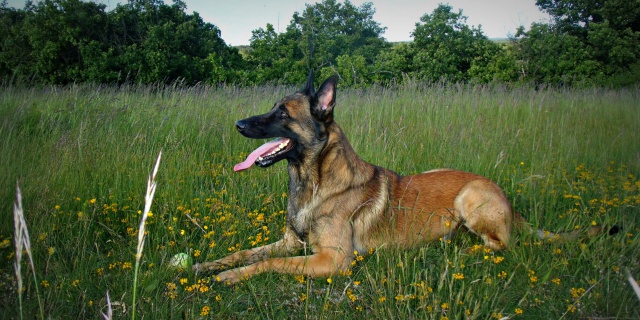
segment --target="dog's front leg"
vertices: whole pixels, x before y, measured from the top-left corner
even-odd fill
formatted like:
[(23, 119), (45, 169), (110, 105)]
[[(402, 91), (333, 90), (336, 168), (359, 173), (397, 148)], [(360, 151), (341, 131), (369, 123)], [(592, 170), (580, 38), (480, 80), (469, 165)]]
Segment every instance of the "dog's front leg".
[[(346, 270), (354, 259), (353, 252), (353, 245), (349, 228), (339, 228), (340, 231), (336, 232), (336, 228), (330, 230), (329, 226), (341, 225), (339, 220), (337, 223), (332, 220), (321, 220), (316, 225), (315, 232), (310, 232), (307, 239), (309, 243), (312, 254), (308, 256), (297, 256), (291, 257), (271, 258), (259, 261), (253, 264), (223, 272), (217, 275), (216, 279), (225, 283), (233, 283), (243, 280), (260, 273), (267, 272), (273, 272), (318, 277), (329, 276), (337, 273), (342, 270)], [(300, 246), (303, 244), (296, 237), (295, 242)]]
[(207, 270), (210, 271), (215, 271), (235, 266), (240, 263), (251, 264), (272, 256), (281, 256), (287, 254), (292, 254), (302, 248), (302, 243), (294, 232), (287, 228), (282, 239), (271, 244), (246, 250), (239, 251), (218, 260), (193, 265), (193, 271), (198, 272)]
[(309, 256), (300, 256), (280, 258), (272, 258), (260, 261), (253, 264), (223, 272), (216, 276), (216, 280), (225, 283), (230, 284), (245, 280), (254, 275), (265, 272), (271, 271), (281, 273), (294, 274), (317, 277), (329, 276), (347, 268), (353, 259), (351, 255), (346, 254), (339, 249), (332, 248), (322, 250)]

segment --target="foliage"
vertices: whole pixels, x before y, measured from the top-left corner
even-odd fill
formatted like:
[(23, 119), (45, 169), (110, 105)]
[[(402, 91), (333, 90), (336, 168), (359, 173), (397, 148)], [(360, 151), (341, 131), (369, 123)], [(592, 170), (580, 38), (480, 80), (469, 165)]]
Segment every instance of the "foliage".
[(443, 80), (451, 82), (477, 81), (484, 83), (495, 81), (508, 82), (518, 80), (515, 55), (511, 47), (497, 44), (489, 40), (483, 33), (480, 27), (469, 27), (466, 23), (466, 19), (461, 10), (454, 12), (452, 6), (441, 4), (430, 14), (426, 14), (422, 16), (413, 33), (414, 41), (406, 44), (398, 44), (380, 54), (377, 61), (377, 67), (379, 74), (376, 80), (383, 82), (401, 78), (401, 74), (412, 78), (430, 81), (438, 81)]
[(610, 0), (582, 1), (578, 0), (537, 0), (537, 5), (552, 16), (553, 24), (544, 24), (534, 23), (526, 33), (523, 28), (519, 29), (517, 36), (519, 57), (523, 60), (525, 71), (532, 80), (539, 83), (562, 84), (573, 84), (577, 82), (616, 85), (630, 85), (638, 82), (636, 63), (640, 60), (640, 0)]
[(381, 52), (376, 62), (376, 69), (377, 73), (376, 80), (379, 82), (393, 82), (395, 83), (403, 81), (403, 77), (411, 73), (412, 74), (414, 70), (413, 63), (413, 59), (415, 55), (415, 51), (414, 46), (410, 43), (397, 43), (390, 48)]
[(468, 71), (468, 76), (473, 80), (483, 83), (489, 83), (493, 82), (504, 83), (516, 83), (527, 78), (521, 72), (522, 64), (517, 55), (516, 47), (511, 44), (498, 44), (496, 45), (489, 45), (482, 51), (480, 55), (474, 58)]
[(34, 3), (28, 2), (24, 9), (9, 8), (4, 0), (0, 5), (0, 26), (5, 31), (0, 36), (0, 82), (29, 84), (107, 83), (197, 83), (258, 85), (268, 83), (296, 84), (304, 81), (310, 69), (322, 75), (338, 74), (344, 86), (365, 87), (374, 84), (398, 84), (408, 80), (486, 83), (525, 83), (557, 85), (580, 85), (635, 86), (640, 80), (640, 0), (537, 0), (538, 8), (552, 16), (551, 23), (535, 22), (527, 29), (521, 25), (509, 43), (496, 43), (488, 39), (480, 27), (469, 26), (463, 12), (443, 3), (421, 17), (412, 33), (414, 40), (406, 43), (389, 43), (383, 36), (386, 28), (374, 20), (375, 8), (369, 1), (357, 7), (349, 1), (327, 0), (308, 5), (300, 12), (295, 12), (284, 31), (276, 30), (272, 24), (253, 30), (250, 45), (240, 50), (225, 44), (217, 27), (204, 21), (197, 12), (187, 14), (185, 1), (175, 0), (170, 6), (161, 0), (130, 0), (110, 11), (101, 3), (79, 0), (45, 0)]
[[(571, 84), (577, 81), (583, 81), (592, 78), (600, 72), (600, 64), (593, 59), (592, 52), (575, 36), (568, 34), (559, 34), (552, 26), (545, 24), (532, 24), (531, 29), (515, 45), (520, 49), (519, 54), (527, 78), (537, 83), (564, 84)], [(515, 36), (524, 35), (519, 33)]]
[(369, 81), (372, 70), (367, 66), (372, 65), (379, 53), (387, 44), (381, 36), (385, 29), (372, 19), (375, 10), (370, 2), (357, 7), (349, 1), (342, 3), (332, 0), (325, 0), (315, 4), (307, 4), (303, 13), (295, 12), (289, 25), (284, 33), (278, 34), (269, 23), (265, 29), (261, 28), (253, 31), (249, 59), (257, 69), (256, 82), (261, 83), (265, 81), (278, 81), (286, 83), (299, 83), (303, 81), (310, 70), (322, 70), (321, 73), (338, 73), (348, 84), (361, 84)]
[(2, 58), (0, 62), (0, 70), (5, 78), (24, 79), (33, 77), (43, 83), (62, 84), (73, 82), (120, 83), (127, 81), (145, 83), (171, 82), (179, 78), (186, 83), (235, 81), (235, 75), (242, 66), (242, 59), (236, 49), (228, 47), (220, 37), (220, 29), (209, 23), (205, 23), (197, 13), (189, 15), (184, 12), (186, 7), (183, 1), (174, 1), (173, 5), (166, 5), (160, 0), (135, 0), (119, 6), (109, 12), (105, 11), (105, 5), (77, 0), (45, 0), (33, 5), (27, 5), (23, 11), (2, 7), (2, 21), (9, 31), (2, 40)]
[(287, 27), (287, 32), (280, 34), (277, 33), (272, 24), (267, 24), (266, 29), (261, 29), (254, 30), (252, 35), (250, 49), (247, 59), (253, 69), (250, 75), (254, 83), (264, 83), (272, 81), (276, 81), (284, 83), (295, 83), (306, 68), (302, 60), (304, 56), (298, 45), (298, 40), (300, 36), (298, 31)]
[(468, 80), (468, 72), (473, 63), (480, 64), (484, 63), (483, 58), (489, 58), (498, 50), (497, 45), (491, 42), (482, 33), (481, 29), (467, 26), (466, 21), (467, 17), (463, 16), (461, 10), (455, 13), (451, 6), (440, 4), (431, 15), (427, 14), (422, 16), (413, 33), (415, 53), (413, 63), (417, 76), (422, 79), (435, 80), (445, 79), (454, 82)]

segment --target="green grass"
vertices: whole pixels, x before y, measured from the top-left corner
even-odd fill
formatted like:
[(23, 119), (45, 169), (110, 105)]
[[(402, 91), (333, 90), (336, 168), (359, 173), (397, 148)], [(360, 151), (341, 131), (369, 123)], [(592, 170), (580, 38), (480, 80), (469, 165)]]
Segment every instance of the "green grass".
[[(550, 231), (583, 229), (593, 224), (622, 226), (622, 233), (571, 243), (541, 242), (526, 234), (516, 233), (516, 244), (507, 251), (469, 254), (463, 251), (481, 242), (473, 236), (461, 234), (451, 242), (439, 242), (404, 251), (383, 247), (361, 257), (345, 275), (316, 279), (273, 274), (260, 275), (231, 288), (215, 282), (212, 274), (199, 275), (167, 269), (168, 260), (176, 253), (189, 252), (196, 262), (218, 258), (232, 251), (273, 242), (282, 235), (287, 197), (285, 163), (235, 174), (231, 167), (262, 142), (243, 138), (234, 129), (235, 120), (267, 111), (275, 101), (296, 89), (287, 87), (234, 88), (150, 86), (138, 87), (71, 86), (26, 89), (3, 87), (0, 101), (0, 215), (4, 222), (0, 227), (0, 318), (19, 318), (12, 217), (16, 180), (20, 183), (44, 313), (48, 318), (98, 318), (107, 309), (106, 292), (110, 294), (114, 318), (131, 317), (137, 233), (143, 208), (147, 180), (160, 149), (163, 154), (156, 181), (158, 186), (146, 227), (147, 236), (137, 281), (136, 313), (139, 318), (181, 319), (186, 318), (422, 318), (477, 319), (511, 317), (526, 319), (640, 318), (640, 303), (626, 281), (625, 269), (640, 278), (640, 135), (640, 92), (596, 89), (565, 90), (409, 84), (399, 89), (339, 90), (336, 118), (358, 153), (366, 160), (407, 175), (443, 166), (476, 172), (499, 182), (517, 210), (536, 226)], [(24, 281), (22, 300), (25, 319), (40, 314), (34, 281)], [(28, 269), (23, 265), (23, 278), (31, 279)]]

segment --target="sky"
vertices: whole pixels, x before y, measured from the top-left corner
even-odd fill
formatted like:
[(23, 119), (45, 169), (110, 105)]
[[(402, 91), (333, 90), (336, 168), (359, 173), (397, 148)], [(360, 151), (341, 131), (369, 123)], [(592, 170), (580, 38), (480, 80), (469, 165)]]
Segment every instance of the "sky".
[[(490, 38), (505, 38), (516, 33), (516, 28), (522, 25), (528, 30), (530, 23), (549, 20), (548, 15), (539, 11), (535, 4), (535, 0), (397, 0), (351, 0), (352, 4), (359, 6), (366, 2), (372, 2), (376, 12), (373, 18), (388, 30), (382, 36), (391, 42), (408, 41), (412, 40), (411, 33), (422, 15), (431, 13), (441, 3), (449, 3), (456, 13), (458, 9), (463, 9), (463, 15), (468, 17), (467, 24), (471, 26), (481, 26), (484, 34)], [(294, 13), (303, 11), (306, 3), (316, 3), (322, 1), (310, 0), (303, 1), (293, 0), (185, 0), (188, 13), (198, 12), (205, 22), (212, 23), (220, 29), (223, 40), (230, 46), (249, 45), (252, 30), (266, 27), (267, 23), (271, 23), (279, 33), (286, 30)], [(117, 4), (127, 2), (116, 0), (92, 0), (107, 5), (108, 9), (116, 8)], [(18, 8), (24, 8), (25, 0), (8, 0), (9, 5)], [(172, 0), (165, 0), (170, 5)]]

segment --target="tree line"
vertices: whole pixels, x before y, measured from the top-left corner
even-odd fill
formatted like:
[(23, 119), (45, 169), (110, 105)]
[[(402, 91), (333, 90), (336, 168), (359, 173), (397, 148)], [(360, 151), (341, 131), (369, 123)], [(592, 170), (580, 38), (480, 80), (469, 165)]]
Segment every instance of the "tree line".
[(110, 11), (102, 4), (77, 0), (46, 0), (35, 3), (27, 2), (23, 9), (9, 8), (5, 0), (0, 5), (0, 28), (5, 31), (0, 36), (0, 81), (6, 84), (133, 83), (172, 83), (178, 81), (188, 84), (203, 83), (212, 84), (229, 83), (251, 85), (270, 83), (297, 84), (303, 82), (310, 69), (322, 75), (339, 74), (343, 84), (356, 87), (374, 84), (392, 84), (414, 79), (422, 81), (527, 83), (557, 85), (602, 85), (618, 87), (638, 84), (640, 78), (640, 0), (537, 0), (536, 5), (553, 18), (549, 23), (533, 23), (528, 30), (521, 26), (508, 41), (497, 43), (487, 38), (480, 27), (469, 26), (462, 11), (445, 4), (422, 16), (412, 32), (413, 42), (390, 43), (383, 37), (385, 28), (373, 19), (375, 8), (371, 2), (357, 7), (348, 1), (325, 0), (319, 3), (307, 4), (303, 11), (294, 13), (287, 28), (280, 33), (270, 24), (254, 30), (248, 47), (238, 48), (227, 45), (221, 37), (221, 30), (213, 24), (204, 21), (198, 13), (187, 14), (185, 1), (175, 0), (169, 5), (160, 0), (130, 0)]

